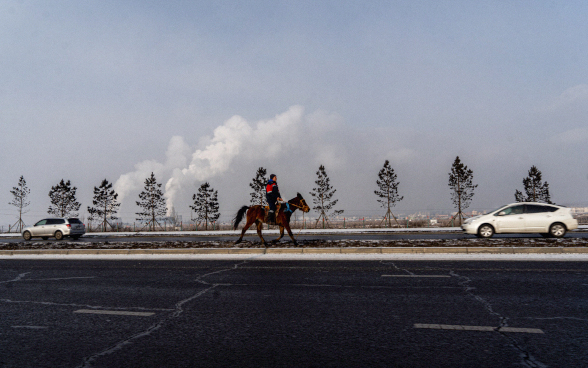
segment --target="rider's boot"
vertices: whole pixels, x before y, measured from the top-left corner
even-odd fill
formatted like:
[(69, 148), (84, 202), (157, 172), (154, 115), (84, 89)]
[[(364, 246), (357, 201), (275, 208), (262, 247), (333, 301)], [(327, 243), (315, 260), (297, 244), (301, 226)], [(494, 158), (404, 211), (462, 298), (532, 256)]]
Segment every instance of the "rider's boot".
[(270, 210), (268, 214), (267, 223), (271, 225), (273, 225), (275, 222), (275, 212), (271, 210)]

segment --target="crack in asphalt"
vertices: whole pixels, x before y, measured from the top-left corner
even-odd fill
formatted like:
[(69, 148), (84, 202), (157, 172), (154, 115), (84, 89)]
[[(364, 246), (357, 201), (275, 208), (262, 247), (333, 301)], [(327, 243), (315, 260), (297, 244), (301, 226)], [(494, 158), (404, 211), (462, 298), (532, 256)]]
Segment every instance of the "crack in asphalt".
[(405, 272), (409, 275), (415, 275), (414, 273), (406, 269), (399, 268), (394, 262), (392, 262), (380, 261), (380, 264), (387, 265), (391, 265), (398, 271)]
[(17, 282), (22, 280), (28, 274), (32, 272), (25, 272), (27, 273), (22, 273), (18, 275), (15, 279), (3, 281), (0, 281), (0, 284), (13, 282)]
[(162, 327), (169, 321), (180, 316), (184, 311), (183, 306), (188, 303), (198, 298), (222, 284), (212, 284), (205, 282), (202, 278), (215, 274), (229, 271), (237, 269), (241, 265), (246, 263), (251, 259), (257, 258), (258, 257), (253, 257), (233, 265), (232, 267), (204, 274), (198, 277), (195, 281), (210, 286), (187, 298), (180, 301), (175, 304), (174, 312), (164, 317), (143, 331), (132, 335), (89, 357), (83, 358), (83, 363), (79, 367), (88, 368), (92, 367), (97, 360), (102, 357), (116, 352), (131, 344), (135, 340), (148, 336)]
[(451, 269), (449, 274), (459, 280), (458, 284), (464, 289), (465, 293), (469, 295), (477, 301), (480, 302), (489, 313), (499, 318), (499, 326), (494, 329), (494, 330), (509, 341), (512, 347), (519, 351), (522, 362), (521, 362), (525, 367), (534, 368), (544, 368), (548, 366), (538, 360), (533, 356), (522, 346), (517, 342), (515, 338), (499, 330), (508, 326), (508, 317), (505, 317), (495, 311), (491, 303), (475, 293), (473, 292), (477, 289), (469, 284), (473, 281), (469, 277), (463, 276), (456, 273)]

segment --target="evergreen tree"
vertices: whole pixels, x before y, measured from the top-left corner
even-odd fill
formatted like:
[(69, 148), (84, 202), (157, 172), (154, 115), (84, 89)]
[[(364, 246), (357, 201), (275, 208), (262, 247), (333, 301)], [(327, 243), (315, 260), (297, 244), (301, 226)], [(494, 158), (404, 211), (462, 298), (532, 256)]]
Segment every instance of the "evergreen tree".
[(452, 166), (451, 171), (449, 174), (449, 185), (452, 191), (452, 200), (458, 211), (454, 218), (458, 217), (461, 225), (464, 218), (462, 210), (468, 207), (474, 195), (474, 190), (478, 185), (473, 185), (473, 171), (465, 166), (457, 156)]
[(77, 187), (72, 187), (69, 180), (66, 182), (62, 179), (58, 185), (52, 187), (49, 193), (51, 204), (48, 209), (48, 213), (60, 217), (77, 217), (79, 208), (81, 207), (81, 203), (77, 202), (76, 195)]
[(267, 171), (264, 167), (259, 167), (256, 173), (255, 177), (249, 185), (254, 191), (250, 193), (251, 199), (250, 203), (254, 205), (263, 205), (261, 206), (267, 205), (266, 195), (266, 190), (265, 190), (268, 179), (266, 177)]
[(88, 212), (90, 215), (89, 220), (92, 221), (96, 220), (100, 222), (104, 232), (108, 224), (112, 229), (113, 225), (108, 220), (113, 221), (117, 219), (116, 215), (120, 206), (117, 200), (118, 194), (112, 189), (113, 185), (104, 179), (99, 187), (94, 187), (93, 207), (88, 206)]
[[(327, 174), (323, 165), (320, 165), (319, 169), (316, 173), (318, 177), (314, 184), (318, 185), (310, 193), (313, 198), (314, 207), (312, 208), (320, 214), (314, 226), (316, 227), (322, 218), (323, 228), (325, 228), (325, 222), (328, 224), (329, 211), (338, 203), (338, 199), (332, 199), (336, 191), (330, 183), (330, 179)], [(343, 210), (335, 210), (332, 215), (338, 215), (343, 213)]]
[(217, 221), (220, 216), (218, 198), (218, 192), (213, 189), (207, 181), (198, 188), (198, 193), (193, 195), (194, 205), (190, 206), (195, 212), (197, 216), (196, 220), (200, 223), (205, 222), (205, 230), (208, 230), (208, 224)]
[(375, 190), (374, 192), (380, 199), (377, 200), (382, 206), (387, 208), (387, 212), (382, 221), (388, 221), (388, 226), (391, 227), (391, 217), (393, 217), (397, 225), (399, 225), (398, 221), (391, 212), (391, 207), (395, 207), (396, 202), (402, 201), (403, 197), (398, 195), (398, 187), (399, 183), (396, 181), (397, 177), (388, 160), (386, 160), (383, 167), (379, 172), (378, 177), (379, 178), (376, 182), (380, 190)]
[(542, 173), (533, 165), (528, 172), (528, 177), (524, 178), (523, 180), (525, 195), (520, 191), (518, 190), (515, 191), (515, 200), (518, 202), (538, 202), (553, 203), (550, 198), (549, 188), (549, 184), (546, 182), (542, 182)]
[(16, 187), (12, 187), (14, 189), (9, 192), (14, 196), (13, 199), (9, 204), (14, 206), (18, 209), (19, 215), (19, 219), (13, 227), (18, 226), (18, 230), (20, 233), (25, 225), (22, 219), (22, 215), (29, 211), (25, 211), (25, 208), (29, 206), (28, 196), (30, 193), (30, 189), (27, 187), (26, 182), (23, 176), (21, 176), (18, 183)]
[(150, 177), (145, 180), (145, 186), (143, 191), (139, 195), (140, 201), (136, 201), (136, 203), (143, 211), (135, 214), (138, 216), (137, 221), (147, 222), (151, 230), (155, 230), (155, 225), (159, 224), (157, 220), (163, 218), (166, 214), (165, 200), (161, 188), (162, 184), (157, 182), (153, 172), (152, 172)]

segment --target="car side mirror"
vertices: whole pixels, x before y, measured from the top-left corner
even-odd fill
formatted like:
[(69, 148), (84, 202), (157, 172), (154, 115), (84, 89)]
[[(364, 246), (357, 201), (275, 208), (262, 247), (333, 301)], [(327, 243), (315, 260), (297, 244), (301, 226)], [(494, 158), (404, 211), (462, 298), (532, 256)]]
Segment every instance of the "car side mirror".
[(504, 211), (499, 212), (497, 215), (500, 216), (505, 216), (506, 214), (506, 212)]

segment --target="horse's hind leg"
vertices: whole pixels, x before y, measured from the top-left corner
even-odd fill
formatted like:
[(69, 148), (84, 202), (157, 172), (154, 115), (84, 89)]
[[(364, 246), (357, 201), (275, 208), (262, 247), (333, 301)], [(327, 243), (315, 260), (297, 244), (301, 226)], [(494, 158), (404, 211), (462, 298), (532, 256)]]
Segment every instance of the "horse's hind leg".
[(248, 220), (245, 226), (243, 227), (240, 238), (235, 242), (235, 245), (241, 243), (244, 235), (247, 230), (253, 223)]
[(284, 234), (284, 226), (280, 225), (279, 227), (280, 231), (280, 236), (276, 239), (273, 241), (271, 242), (278, 242), (281, 238), (282, 240), (282, 238)]

